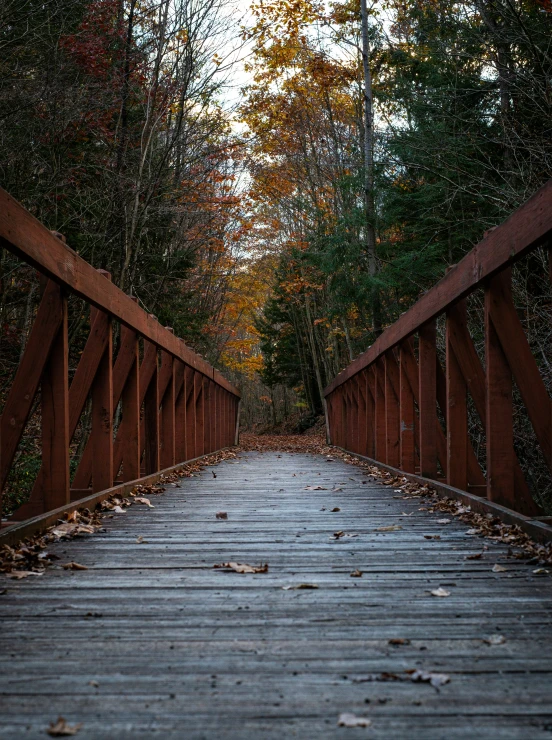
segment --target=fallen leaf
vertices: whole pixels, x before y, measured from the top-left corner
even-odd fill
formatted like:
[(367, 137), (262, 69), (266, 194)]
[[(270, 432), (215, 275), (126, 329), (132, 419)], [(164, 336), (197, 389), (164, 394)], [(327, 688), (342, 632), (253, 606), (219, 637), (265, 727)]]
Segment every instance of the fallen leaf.
[(437, 689), (441, 686), (450, 682), (450, 678), (448, 675), (439, 673), (433, 673), (420, 670), (415, 670), (410, 675), (411, 680), (414, 682), (427, 682)]
[[(133, 500), (138, 503), (142, 503), (150, 508), (154, 508), (149, 499), (144, 497), (137, 497)], [(118, 507), (115, 507), (116, 512)]]
[(428, 540), (439, 540), (441, 539), (440, 535), (424, 535), (424, 538)]
[(359, 535), (357, 534), (352, 534), (346, 533), (343, 531), (337, 531), (339, 532), (334, 532), (334, 533), (331, 538), (332, 539), (338, 540), (342, 538), (349, 538), (356, 537)]
[[(126, 515), (126, 512), (121, 506), (117, 505), (113, 507), (112, 511), (113, 511), (116, 513), (125, 513)], [(138, 499), (136, 499), (134, 500), (138, 501)]]
[(38, 576), (42, 575), (42, 572), (30, 571), (25, 571), (21, 570), (19, 571), (13, 571), (7, 574), (7, 577), (14, 579), (20, 580), (28, 577), (29, 576)]
[(350, 576), (351, 577), (362, 577), (363, 573), (363, 572), (357, 569), (351, 573)]
[(465, 534), (470, 535), (475, 535), (480, 533), (482, 531), (478, 528), (473, 528), (471, 529), (467, 530)]
[(217, 476), (214, 471), (211, 471), (213, 476), (213, 478), (217, 478)]
[(146, 544), (149, 542), (142, 537), (144, 536), (138, 536), (136, 540), (136, 543), (139, 544)]
[(496, 573), (501, 572), (505, 572), (508, 570), (502, 566), (498, 564), (495, 564), (492, 569), (492, 571)]
[(382, 532), (388, 532), (400, 530), (402, 529), (402, 525), (391, 525), (389, 526), (383, 526), (376, 529), (375, 531)]
[(333, 507), (335, 508), (331, 509), (331, 512), (339, 512), (342, 510), (338, 507)]
[(467, 560), (472, 560), (481, 559), (482, 557), (482, 553), (477, 553), (466, 557)]
[(397, 646), (400, 645), (409, 645), (411, 641), (409, 639), (403, 638), (393, 638), (388, 640), (388, 644)]
[(294, 585), (290, 585), (282, 587), (282, 590), (291, 590), (312, 589), (317, 589), (320, 587), (316, 584), (308, 583), (302, 583), (300, 584)]
[(550, 571), (544, 568), (538, 568), (534, 570), (533, 569), (533, 574), (538, 575), (547, 575), (551, 572)]
[(225, 563), (216, 564), (212, 567), (219, 569), (223, 569), (232, 570), (238, 573), (263, 573), (268, 572), (268, 563), (258, 566), (251, 566), (247, 564), (242, 564), (234, 562), (227, 562)]
[(71, 736), (76, 735), (82, 726), (82, 722), (71, 726), (67, 724), (66, 720), (60, 716), (56, 723), (51, 723), (47, 731), (49, 735), (54, 737)]
[(431, 591), (431, 595), (438, 597), (446, 597), (450, 596), (450, 592), (446, 591), (444, 588), (440, 587)]
[(94, 680), (92, 680), (88, 682), (88, 684), (96, 688), (100, 686), (99, 685), (98, 681)]
[(502, 635), (491, 635), (490, 637), (486, 638), (483, 639), (483, 642), (489, 645), (494, 646), (503, 644), (506, 642), (506, 638)]
[(89, 568), (86, 566), (73, 561), (69, 562), (69, 563), (62, 565), (63, 569), (68, 570), (86, 570)]
[(344, 727), (368, 727), (372, 724), (371, 720), (365, 717), (357, 716), (351, 713), (341, 713), (339, 716), (337, 725)]
[(327, 489), (321, 486), (307, 486), (303, 489), (305, 490), (309, 490), (313, 491), (320, 490), (327, 490)]
[(228, 519), (228, 515), (227, 512), (219, 511), (220, 512), (216, 512), (216, 519), (220, 519), (220, 520), (224, 519)]
[(451, 521), (452, 520), (444, 518), (446, 519), (441, 519), (437, 520), (437, 523), (444, 525), (445, 525), (451, 522)]

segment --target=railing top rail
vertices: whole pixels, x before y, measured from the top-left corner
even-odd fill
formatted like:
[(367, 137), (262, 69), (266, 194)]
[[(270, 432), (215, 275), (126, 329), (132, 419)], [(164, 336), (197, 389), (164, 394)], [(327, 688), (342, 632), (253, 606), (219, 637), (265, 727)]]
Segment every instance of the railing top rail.
[(94, 268), (52, 233), (4, 190), (0, 187), (0, 244), (49, 277), (99, 309), (108, 313), (152, 343), (171, 354), (238, 397), (239, 392), (223, 375), (193, 351), (179, 338), (162, 326), (156, 319), (141, 308), (127, 295), (115, 285), (108, 281)]
[(324, 396), (328, 396), (339, 386), (370, 365), (383, 354), (414, 333), (424, 324), (440, 315), (450, 306), (473, 291), (494, 273), (510, 265), (529, 251), (541, 245), (552, 232), (552, 180), (549, 180), (541, 189), (499, 226), (491, 231), (449, 272), (393, 324), (385, 330), (369, 348), (333, 379), (324, 391)]

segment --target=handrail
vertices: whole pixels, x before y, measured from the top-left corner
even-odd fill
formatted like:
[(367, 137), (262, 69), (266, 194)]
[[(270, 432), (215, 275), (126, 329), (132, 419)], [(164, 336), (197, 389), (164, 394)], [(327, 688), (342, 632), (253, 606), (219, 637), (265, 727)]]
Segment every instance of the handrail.
[[(336, 376), (324, 391), (331, 441), (343, 448), (410, 474), (443, 481), (454, 488), (475, 493), (531, 517), (542, 513), (532, 497), (514, 448), (512, 380), (516, 383), (548, 469), (552, 472), (552, 403), (513, 303), (510, 267), (523, 256), (545, 244), (552, 236), (552, 179), (499, 226), (486, 233), (485, 238), (378, 338), (373, 345)], [(479, 288), (484, 288), (485, 368), (481, 362), (468, 328), (466, 297)], [(477, 458), (468, 435), (468, 392), (485, 431), (485, 464)], [(436, 318), (446, 315), (446, 363), (443, 369), (437, 354)]]
[[(40, 515), (113, 488), (114, 484), (134, 481), (222, 448), (234, 445), (239, 413), (239, 392), (216, 370), (175, 335), (137, 305), (134, 299), (112, 284), (108, 273), (93, 268), (8, 194), (0, 188), (0, 244), (45, 276), (41, 301), (24, 352), (6, 399), (0, 422), (0, 491), (4, 488), (39, 390), (42, 445), (42, 465), (29, 498), (11, 517), (16, 521)], [(68, 292), (90, 303), (90, 332), (76, 370), (69, 383)], [(69, 452), (71, 442), (89, 402), (91, 429), (71, 480)], [(121, 322), (116, 358), (113, 346), (113, 320)], [(120, 420), (115, 430), (114, 415), (117, 408), (121, 409)]]
[(41, 272), (97, 308), (104, 311), (128, 327), (137, 331), (145, 338), (213, 380), (234, 395), (239, 396), (239, 392), (215, 369), (185, 345), (183, 341), (168, 331), (152, 316), (136, 305), (132, 298), (111, 283), (106, 283), (100, 273), (51, 232), (4, 190), (0, 187), (0, 244), (29, 264), (33, 265)]
[(483, 240), (478, 244), (434, 286), (394, 323), (377, 338), (373, 345), (336, 376), (324, 390), (324, 396), (328, 396), (336, 388), (357, 373), (374, 362), (381, 355), (417, 331), (418, 327), (443, 313), (446, 308), (473, 291), (495, 272), (503, 269), (543, 243), (552, 231), (552, 180), (550, 180), (503, 223), (487, 233)]

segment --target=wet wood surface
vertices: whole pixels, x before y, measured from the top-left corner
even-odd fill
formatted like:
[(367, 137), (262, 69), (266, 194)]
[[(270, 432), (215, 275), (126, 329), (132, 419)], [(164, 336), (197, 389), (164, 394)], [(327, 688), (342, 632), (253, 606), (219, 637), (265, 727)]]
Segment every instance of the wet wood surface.
[[(419, 510), (421, 502), (383, 486), (352, 465), (301, 454), (247, 453), (171, 487), (151, 499), (155, 509), (139, 505), (105, 520), (105, 531), (50, 547), (60, 559), (41, 576), (15, 582), (0, 576), (0, 738), (45, 738), (47, 726), (61, 715), (71, 724), (83, 722), (77, 738), (99, 738), (233, 738), (409, 738), (449, 740), (472, 737), (493, 739), (552, 738), (552, 579), (532, 574), (536, 566), (508, 557), (508, 547), (467, 533), (469, 526), (461, 522), (437, 523), (451, 516)], [(415, 669), (447, 674), (451, 681), (437, 689), (425, 682), (368, 680)], [(267, 573), (241, 574), (212, 568), (223, 560), (270, 565)], [(336, 727), (342, 711), (370, 718), (369, 729)], [(87, 566), (88, 570), (67, 572), (60, 567), (71, 560)], [(317, 589), (283, 590), (304, 583), (318, 585)], [(484, 641), (500, 634), (506, 641), (492, 646)], [(451, 593), (443, 599), (429, 592), (440, 587)], [(378, 532), (377, 528), (400, 524), (401, 530)], [(215, 519), (216, 511), (227, 511), (228, 520)], [(497, 562), (507, 570), (496, 573), (491, 570)], [(353, 536), (332, 539), (337, 530)], [(440, 540), (426, 540), (423, 535), (440, 535)], [(465, 559), (483, 551), (481, 560)], [(392, 638), (410, 642), (393, 646)], [(350, 577), (357, 568), (363, 577)]]

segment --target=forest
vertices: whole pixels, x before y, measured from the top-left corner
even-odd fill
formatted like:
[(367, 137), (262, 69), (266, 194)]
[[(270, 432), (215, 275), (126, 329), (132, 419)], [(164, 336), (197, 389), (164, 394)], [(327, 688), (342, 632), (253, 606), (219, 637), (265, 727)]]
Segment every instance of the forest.
[[(244, 399), (242, 419), (249, 428), (287, 424), (303, 430), (323, 412), (322, 388), (484, 236), (552, 176), (552, 6), (549, 0), (340, 0), (336, 2), (228, 0), (5, 0), (0, 9), (0, 180), (3, 187), (91, 264), (110, 273), (111, 280), (238, 385)], [(39, 283), (33, 270), (2, 249), (0, 268), (0, 375), (6, 388), (22, 355), (39, 298)], [(547, 270), (538, 262), (516, 271), (514, 284), (536, 349), (550, 340), (542, 319), (548, 309), (548, 286), (539, 282)], [(88, 316), (74, 309), (69, 330), (75, 342), (86, 333)], [(524, 303), (529, 284), (540, 300)]]

